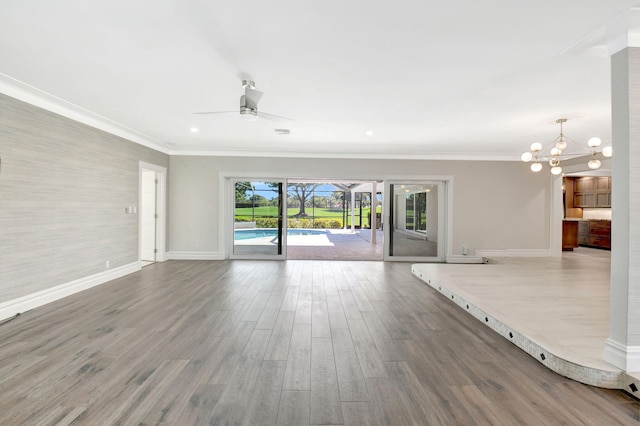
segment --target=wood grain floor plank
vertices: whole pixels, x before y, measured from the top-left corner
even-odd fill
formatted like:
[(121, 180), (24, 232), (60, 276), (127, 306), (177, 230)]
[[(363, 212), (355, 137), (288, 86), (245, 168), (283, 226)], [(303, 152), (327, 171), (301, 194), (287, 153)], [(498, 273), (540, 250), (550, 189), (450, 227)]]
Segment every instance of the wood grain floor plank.
[(447, 411), (442, 408), (444, 400), (438, 397), (438, 390), (431, 387), (425, 388), (414, 373), (408, 362), (392, 362), (386, 364), (389, 375), (399, 380), (405, 389), (413, 411), (414, 411), (422, 424), (447, 424), (450, 420)]
[(251, 322), (241, 322), (237, 334), (233, 337), (223, 339), (216, 351), (216, 359), (220, 361), (215, 364), (215, 367), (208, 381), (211, 384), (228, 384), (230, 380), (236, 365), (242, 354), (255, 328), (255, 323)]
[(343, 426), (370, 426), (376, 424), (372, 410), (369, 402), (342, 402), (342, 408)]
[(397, 262), (281, 261), (167, 261), (30, 311), (0, 326), (0, 424), (10, 426), (32, 424), (158, 424), (187, 425), (210, 424), (291, 424), (297, 426), (315, 423), (391, 425), (400, 424), (516, 424), (520, 425), (557, 424), (640, 424), (640, 402), (621, 392), (583, 386), (551, 372), (412, 275), (408, 264)]
[(331, 328), (329, 319), (329, 315), (326, 300), (313, 300), (312, 305), (312, 337), (315, 338), (327, 337), (331, 337)]
[(336, 294), (337, 295), (327, 295), (327, 304), (330, 326), (333, 329), (348, 329), (348, 325), (347, 321), (342, 304), (340, 296)]
[(247, 413), (244, 423), (245, 426), (262, 425), (276, 425), (286, 365), (286, 361), (264, 361), (259, 372), (253, 392), (249, 401), (249, 405)]
[(285, 372), (283, 390), (310, 390), (311, 338), (311, 325), (303, 324), (294, 324), (291, 339)]
[(282, 304), (280, 310), (283, 311), (296, 311), (298, 300), (299, 292), (300, 288), (297, 286), (289, 285), (286, 290), (285, 296)]
[(301, 291), (298, 296), (297, 306), (296, 308), (295, 315), (294, 324), (305, 324), (312, 325), (312, 292), (303, 292)]
[(332, 339), (340, 396), (341, 401), (346, 401), (350, 402), (357, 401), (369, 401), (369, 397), (367, 391), (362, 371), (349, 329), (335, 329), (332, 333)]
[(347, 320), (362, 320), (362, 316), (359, 308), (352, 293), (351, 289), (346, 290), (340, 290), (339, 293), (341, 299), (344, 312)]
[(249, 305), (241, 320), (242, 321), (258, 322), (262, 313), (268, 301), (270, 296), (270, 292), (258, 292)]
[(295, 314), (295, 312), (289, 311), (280, 311), (272, 332), (272, 334), (264, 358), (266, 360), (287, 360), (292, 333)]
[(372, 304), (367, 295), (361, 286), (356, 287), (352, 287), (351, 290), (352, 294), (357, 305), (359, 310), (362, 312), (370, 311), (374, 311), (375, 309)]
[(340, 400), (333, 348), (331, 338), (312, 338), (311, 369), (310, 422), (315, 425), (335, 425), (342, 424), (342, 417)]
[(349, 319), (348, 321), (351, 336), (364, 377), (386, 377), (386, 372), (383, 361), (378, 351), (374, 341), (370, 334), (365, 322), (363, 319)]
[(395, 342), (375, 311), (369, 311), (367, 312), (362, 312), (363, 317), (380, 357), (384, 361), (400, 361), (404, 360)]
[(385, 301), (372, 301), (376, 312), (394, 340), (395, 339), (407, 339), (412, 337), (405, 327), (393, 313)]
[(370, 396), (375, 418), (383, 424), (392, 425), (417, 425), (421, 424), (420, 418), (411, 408), (410, 400), (399, 380), (391, 377), (365, 377), (368, 392)]
[(249, 398), (258, 375), (262, 366), (264, 356), (271, 334), (271, 330), (254, 330), (245, 347), (233, 370), (233, 374), (222, 398), (221, 402), (227, 404), (238, 404), (246, 402)]
[(273, 329), (277, 320), (281, 305), (283, 304), (284, 295), (280, 293), (272, 293), (269, 297), (265, 306), (258, 319), (256, 323), (256, 329)]
[(209, 425), (212, 416), (216, 406), (224, 391), (225, 385), (200, 384), (197, 388), (190, 396), (187, 404), (185, 405), (177, 416), (179, 420), (180, 424), (189, 425)]
[(277, 419), (277, 426), (293, 426), (310, 425), (310, 420), (309, 406), (310, 402), (310, 391), (288, 391), (284, 390), (281, 394), (280, 402)]

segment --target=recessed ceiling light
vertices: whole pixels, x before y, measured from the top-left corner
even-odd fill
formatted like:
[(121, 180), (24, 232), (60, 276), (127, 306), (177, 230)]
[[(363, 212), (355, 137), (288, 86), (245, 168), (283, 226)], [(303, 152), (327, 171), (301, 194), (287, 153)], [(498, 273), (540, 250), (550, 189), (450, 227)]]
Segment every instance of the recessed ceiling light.
[(374, 132), (371, 130), (367, 130), (365, 134), (368, 136), (373, 136)]
[(191, 127), (190, 130), (192, 133), (196, 133), (198, 132), (198, 128), (194, 127)]

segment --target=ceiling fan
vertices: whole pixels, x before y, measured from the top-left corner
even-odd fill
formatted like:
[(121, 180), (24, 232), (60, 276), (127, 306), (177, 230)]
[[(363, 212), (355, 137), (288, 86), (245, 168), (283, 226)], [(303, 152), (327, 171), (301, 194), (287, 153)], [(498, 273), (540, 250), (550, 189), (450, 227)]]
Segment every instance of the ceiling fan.
[[(240, 98), (240, 110), (239, 108), (240, 117), (245, 121), (254, 121), (258, 118), (262, 118), (266, 119), (279, 121), (284, 120), (295, 121), (294, 119), (263, 112), (258, 112), (258, 103), (264, 93), (255, 89), (255, 82), (248, 80), (242, 80), (242, 85), (245, 91), (245, 92)], [(238, 111), (214, 111), (210, 112), (196, 112), (195, 114), (207, 115), (208, 114), (213, 114), (238, 113)]]

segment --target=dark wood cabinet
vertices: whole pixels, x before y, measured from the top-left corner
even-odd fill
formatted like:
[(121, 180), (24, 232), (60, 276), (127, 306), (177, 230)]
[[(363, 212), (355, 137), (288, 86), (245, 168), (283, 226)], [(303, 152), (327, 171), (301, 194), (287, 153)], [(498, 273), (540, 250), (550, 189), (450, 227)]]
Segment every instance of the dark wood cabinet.
[(610, 249), (611, 247), (611, 221), (607, 220), (589, 220), (589, 245), (594, 247)]
[(567, 221), (563, 221), (562, 244), (562, 251), (571, 251), (578, 246), (578, 221)]
[[(611, 220), (583, 220), (574, 222), (577, 224), (577, 235), (578, 245), (583, 246), (605, 249), (611, 249)], [(565, 246), (564, 239), (564, 230), (565, 226), (563, 221), (563, 251)]]
[(611, 207), (611, 177), (605, 176), (599, 176), (595, 177), (578, 177), (573, 180), (574, 185), (573, 190), (573, 206), (576, 207), (586, 208), (601, 207)]

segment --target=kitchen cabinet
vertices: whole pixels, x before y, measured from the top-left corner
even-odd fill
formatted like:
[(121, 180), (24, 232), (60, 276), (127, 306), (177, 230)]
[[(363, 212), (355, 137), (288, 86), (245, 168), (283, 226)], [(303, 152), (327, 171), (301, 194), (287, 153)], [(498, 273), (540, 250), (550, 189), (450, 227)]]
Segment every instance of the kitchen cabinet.
[[(611, 220), (582, 220), (580, 221), (576, 221), (578, 228), (578, 245), (583, 246), (605, 249), (611, 249)], [(563, 250), (564, 248), (564, 235), (563, 237)], [(564, 229), (564, 223), (563, 225), (563, 231)]]
[(581, 220), (579, 221), (578, 222), (578, 244), (581, 245), (589, 245), (590, 230), (589, 229), (589, 221), (587, 220)]
[(563, 221), (562, 244), (562, 251), (571, 251), (578, 246), (578, 221), (568, 221)]
[(611, 221), (607, 220), (589, 220), (589, 246), (600, 248), (611, 249)]
[(576, 207), (586, 208), (601, 207), (606, 208), (611, 207), (611, 177), (605, 176), (597, 176), (595, 177), (579, 177), (573, 180), (574, 185), (573, 190), (573, 206)]

